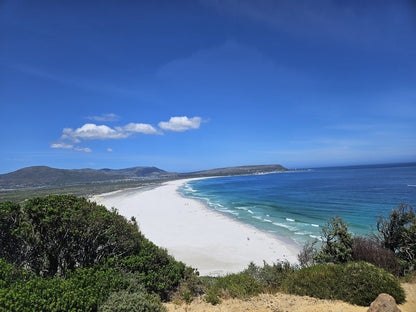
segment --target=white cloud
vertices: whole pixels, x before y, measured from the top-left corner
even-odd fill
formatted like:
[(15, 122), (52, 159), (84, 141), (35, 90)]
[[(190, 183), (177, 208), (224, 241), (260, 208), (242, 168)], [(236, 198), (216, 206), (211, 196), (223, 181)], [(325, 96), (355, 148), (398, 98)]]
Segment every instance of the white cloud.
[(50, 146), (51, 148), (60, 149), (68, 149), (77, 151), (88, 152), (88, 153), (93, 151), (89, 148), (86, 148), (78, 146), (74, 146), (74, 145), (63, 142), (58, 142), (54, 143), (51, 143)]
[(75, 147), (71, 144), (70, 144), (62, 142), (56, 142), (58, 143), (54, 143), (50, 144), (51, 149), (52, 148), (61, 149), (72, 149)]
[(108, 113), (110, 114), (103, 114), (99, 116), (92, 116), (86, 118), (88, 119), (102, 122), (105, 121), (117, 121), (121, 119), (119, 116), (113, 113)]
[(200, 127), (201, 119), (200, 117), (196, 117), (190, 118), (184, 116), (182, 117), (171, 117), (169, 121), (167, 122), (160, 122), (159, 125), (160, 128), (167, 131), (175, 131), (180, 132), (192, 129), (197, 129)]
[(74, 130), (70, 128), (65, 128), (62, 135), (61, 139), (67, 139), (71, 140), (75, 142), (79, 141), (79, 139), (87, 139), (91, 140), (98, 139), (119, 139), (128, 137), (130, 135), (118, 130), (115, 130), (105, 125), (101, 125), (97, 126), (96, 124), (86, 124), (81, 127)]
[(89, 148), (86, 148), (77, 146), (73, 148), (75, 149), (73, 150), (85, 152), (89, 153), (93, 151)]
[(125, 126), (121, 128), (117, 128), (128, 132), (136, 133), (151, 134), (160, 134), (160, 132), (151, 125), (150, 124), (136, 123), (130, 123)]
[[(105, 125), (97, 125), (92, 123), (88, 123), (77, 129), (67, 128), (63, 128), (63, 133), (58, 142), (51, 143), (49, 147), (59, 149), (67, 149), (85, 152), (92, 152), (91, 148), (85, 147), (77, 146), (74, 144), (87, 140), (125, 139), (136, 133), (149, 134), (163, 134), (162, 130), (156, 128), (150, 124), (140, 123), (130, 123), (124, 126), (112, 128)], [(184, 116), (182, 117), (171, 117), (169, 121), (159, 123), (160, 128), (167, 131), (175, 131), (180, 132), (192, 129), (196, 129), (200, 128), (201, 118), (197, 117), (189, 118)], [(107, 148), (106, 152), (112, 152), (112, 148)]]

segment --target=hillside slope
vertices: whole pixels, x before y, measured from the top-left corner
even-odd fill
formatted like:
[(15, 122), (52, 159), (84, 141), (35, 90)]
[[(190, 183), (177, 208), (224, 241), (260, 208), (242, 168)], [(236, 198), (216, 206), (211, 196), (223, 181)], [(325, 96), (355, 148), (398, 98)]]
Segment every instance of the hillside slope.
[(7, 174), (0, 174), (0, 190), (6, 190), (45, 187), (54, 187), (106, 183), (149, 180), (156, 179), (168, 179), (218, 176), (251, 175), (286, 171), (289, 170), (280, 165), (259, 165), (257, 166), (242, 166), (221, 168), (194, 172), (186, 173), (180, 173), (168, 172), (153, 166), (144, 166), (121, 169), (60, 169), (43, 166), (36, 166), (24, 168)]
[(114, 182), (146, 179), (157, 178), (170, 175), (167, 172), (155, 167), (136, 167), (118, 170), (106, 169), (97, 170), (95, 169), (58, 169), (45, 166), (34, 166), (25, 168), (9, 173), (0, 175), (0, 189), (16, 189), (36, 187), (55, 186), (59, 186), (96, 183), (109, 182)]

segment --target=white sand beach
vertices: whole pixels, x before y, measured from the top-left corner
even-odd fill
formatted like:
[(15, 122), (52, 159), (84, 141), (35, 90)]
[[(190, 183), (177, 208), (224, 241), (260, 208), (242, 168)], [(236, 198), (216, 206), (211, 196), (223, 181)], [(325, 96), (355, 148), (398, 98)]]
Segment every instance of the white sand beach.
[(251, 261), (259, 265), (263, 265), (263, 260), (269, 263), (287, 260), (292, 263), (296, 263), (297, 247), (281, 240), (270, 234), (263, 232), (209, 209), (201, 202), (181, 196), (176, 190), (191, 179), (185, 179), (167, 182), (154, 188), (146, 188), (120, 191), (94, 196), (92, 200), (109, 208), (114, 207), (118, 209), (119, 213), (129, 219), (133, 216), (137, 219), (140, 229), (144, 235), (157, 245), (167, 249), (172, 256), (188, 265), (198, 269), (201, 275), (222, 275), (227, 273), (238, 272), (246, 268)]

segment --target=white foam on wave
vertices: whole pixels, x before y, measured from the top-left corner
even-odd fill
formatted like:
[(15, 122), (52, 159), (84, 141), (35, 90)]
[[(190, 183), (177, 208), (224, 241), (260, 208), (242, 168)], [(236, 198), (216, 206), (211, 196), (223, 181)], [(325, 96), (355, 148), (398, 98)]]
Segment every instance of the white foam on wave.
[(183, 189), (188, 192), (192, 192), (193, 193), (197, 191), (193, 189), (190, 185), (186, 184), (183, 186)]
[(249, 211), (248, 210), (248, 208), (247, 207), (237, 206), (234, 208), (241, 210)]
[(246, 210), (251, 214), (254, 214), (253, 211), (252, 211), (249, 209)]
[(263, 218), (262, 218), (258, 216), (255, 216), (251, 217), (262, 221), (263, 221)]
[(236, 216), (239, 216), (239, 213), (234, 211), (228, 210), (219, 210), (226, 213), (229, 213)]
[(285, 228), (291, 231), (296, 231), (297, 229), (289, 225), (284, 224), (275, 222), (271, 223), (277, 226)]
[(319, 225), (315, 224), (311, 224), (311, 226), (315, 227), (319, 227)]
[(310, 235), (310, 233), (308, 232), (296, 232), (293, 234), (300, 235)]
[(315, 235), (310, 235), (312, 234), (308, 235), (312, 238), (320, 239), (321, 238)]
[(286, 218), (287, 221), (294, 222), (295, 220), (290, 218)]
[(274, 221), (267, 219), (262, 219), (266, 222), (268, 222), (272, 223)]

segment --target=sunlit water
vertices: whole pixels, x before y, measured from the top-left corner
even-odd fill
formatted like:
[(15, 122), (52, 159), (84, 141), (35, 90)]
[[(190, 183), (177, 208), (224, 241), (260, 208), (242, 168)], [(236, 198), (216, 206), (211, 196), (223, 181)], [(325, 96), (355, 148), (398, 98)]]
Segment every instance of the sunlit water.
[(386, 215), (401, 202), (416, 205), (416, 163), (406, 164), (350, 167), (324, 168), (302, 171), (250, 176), (222, 177), (192, 181), (184, 185), (179, 191), (185, 196), (197, 199), (207, 204), (210, 208), (243, 222), (272, 233), (289, 238), (301, 244), (307, 241), (320, 237), (322, 227), (331, 216), (339, 216), (348, 223), (351, 232), (362, 234), (371, 234), (371, 227), (375, 228), (378, 217), (382, 214)]

